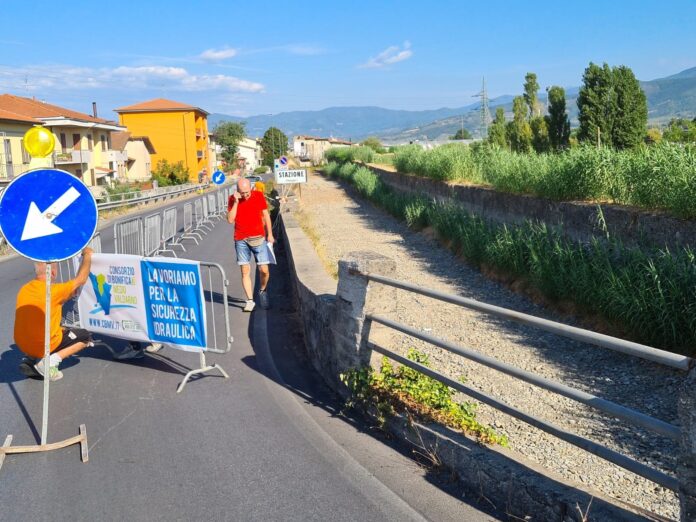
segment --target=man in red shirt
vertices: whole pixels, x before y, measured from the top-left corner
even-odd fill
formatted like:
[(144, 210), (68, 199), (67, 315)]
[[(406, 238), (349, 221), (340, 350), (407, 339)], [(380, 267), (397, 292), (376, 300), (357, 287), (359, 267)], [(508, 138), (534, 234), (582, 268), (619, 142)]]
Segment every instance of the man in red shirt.
[(259, 304), (266, 310), (269, 306), (269, 301), (266, 290), (269, 279), (269, 271), (268, 266), (270, 262), (267, 243), (272, 245), (275, 241), (272, 230), (272, 225), (264, 194), (258, 191), (253, 191), (249, 180), (242, 178), (237, 182), (237, 190), (228, 200), (228, 222), (235, 225), (234, 237), (237, 260), (241, 270), (242, 283), (247, 299), (243, 310), (250, 313), (255, 306), (250, 275), (250, 260), (253, 253), (260, 277)]

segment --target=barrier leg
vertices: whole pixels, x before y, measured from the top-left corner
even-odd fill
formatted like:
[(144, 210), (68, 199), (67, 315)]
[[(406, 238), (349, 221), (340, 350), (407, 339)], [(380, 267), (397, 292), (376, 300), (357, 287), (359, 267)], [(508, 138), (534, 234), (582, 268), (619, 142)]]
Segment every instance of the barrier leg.
[(211, 366), (208, 365), (207, 366), (204, 351), (199, 352), (200, 360), (200, 368), (193, 370), (189, 371), (184, 377), (177, 389), (177, 393), (180, 393), (182, 391), (189, 380), (193, 375), (200, 374), (213, 370), (217, 369), (222, 374), (224, 378), (229, 378), (229, 376), (221, 366), (216, 363)]
[(9, 454), (28, 453), (51, 451), (64, 448), (74, 444), (80, 444), (81, 456), (82, 463), (88, 462), (88, 446), (87, 441), (86, 426), (83, 424), (79, 426), (79, 435), (57, 442), (45, 444), (26, 446), (11, 446), (13, 435), (8, 435), (2, 447), (0, 447), (0, 469), (4, 461), (5, 456)]

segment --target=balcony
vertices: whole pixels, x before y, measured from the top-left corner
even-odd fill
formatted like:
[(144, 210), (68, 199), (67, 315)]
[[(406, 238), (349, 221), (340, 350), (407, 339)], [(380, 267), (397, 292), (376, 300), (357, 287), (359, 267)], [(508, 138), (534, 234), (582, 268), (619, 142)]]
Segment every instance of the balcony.
[(68, 164), (78, 164), (89, 163), (91, 160), (92, 152), (88, 150), (74, 150), (58, 153), (54, 153), (53, 158), (55, 165)]
[(118, 163), (124, 163), (128, 160), (128, 156), (125, 151), (113, 150), (106, 150), (102, 156), (102, 160), (107, 163), (111, 162)]

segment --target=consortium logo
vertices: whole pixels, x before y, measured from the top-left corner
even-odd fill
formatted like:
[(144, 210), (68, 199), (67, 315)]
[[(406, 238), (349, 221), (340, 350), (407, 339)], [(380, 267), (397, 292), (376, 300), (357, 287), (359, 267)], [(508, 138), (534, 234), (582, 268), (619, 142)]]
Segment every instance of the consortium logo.
[(134, 296), (126, 295), (126, 289), (125, 285), (114, 285), (107, 282), (107, 276), (103, 274), (96, 274), (90, 273), (89, 278), (96, 297), (96, 301), (94, 309), (89, 313), (93, 315), (102, 311), (105, 315), (109, 315), (112, 308), (136, 308), (137, 300)]

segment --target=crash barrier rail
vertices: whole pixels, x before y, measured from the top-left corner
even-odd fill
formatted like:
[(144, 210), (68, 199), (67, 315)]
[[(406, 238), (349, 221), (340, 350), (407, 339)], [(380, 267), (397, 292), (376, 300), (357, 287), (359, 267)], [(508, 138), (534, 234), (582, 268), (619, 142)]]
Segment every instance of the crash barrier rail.
[[(691, 358), (632, 342), (589, 331), (458, 296), (439, 292), (379, 275), (352, 270), (352, 274), (364, 277), (368, 280), (411, 292), (501, 318), (529, 325), (559, 335), (641, 358), (684, 371), (688, 370), (695, 361)], [(649, 430), (673, 441), (679, 441), (681, 432), (679, 427), (618, 404), (539, 376), (480, 353), (460, 346), (375, 314), (367, 314), (365, 320), (380, 324), (516, 378), (571, 399), (612, 416)], [(564, 430), (532, 415), (524, 412), (482, 392), (469, 387), (423, 365), (410, 360), (394, 352), (370, 342), (370, 348), (402, 364), (418, 371), (454, 389), (567, 442), (673, 491), (679, 491), (678, 479), (595, 442)]]
[(97, 205), (99, 210), (104, 210), (129, 205), (144, 203), (151, 201), (179, 195), (183, 195), (195, 192), (208, 186), (204, 184), (185, 184), (140, 191), (128, 192), (112, 195), (106, 193), (103, 199), (99, 197)]

